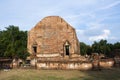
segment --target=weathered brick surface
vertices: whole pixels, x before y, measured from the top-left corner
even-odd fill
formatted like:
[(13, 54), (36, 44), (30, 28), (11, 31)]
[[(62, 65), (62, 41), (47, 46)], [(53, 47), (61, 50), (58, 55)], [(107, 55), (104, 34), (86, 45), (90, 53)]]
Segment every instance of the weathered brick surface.
[[(27, 48), (31, 55), (35, 55), (33, 56), (31, 56), (31, 66), (35, 66), (38, 69), (75, 69), (84, 70), (88, 70), (92, 69), (96, 67), (107, 68), (109, 68), (113, 66), (114, 62), (113, 60), (111, 61), (112, 60), (100, 61), (99, 63), (99, 56), (96, 57), (96, 56), (93, 57), (94, 61), (92, 62), (88, 61), (88, 59), (83, 56), (80, 55), (80, 47), (79, 42), (76, 35), (75, 29), (71, 26), (68, 23), (58, 16), (48, 16), (43, 19), (34, 27), (29, 31), (28, 36), (28, 43)], [(70, 52), (69, 53), (69, 54), (66, 53)]]
[(110, 68), (114, 66), (114, 60), (112, 59), (104, 59), (106, 60), (101, 60), (99, 63), (100, 67), (103, 68)]
[(28, 43), (27, 48), (28, 46), (28, 51), (32, 54), (34, 53), (33, 46), (36, 46), (37, 48), (36, 52), (38, 52), (35, 54), (60, 54), (61, 56), (65, 56), (65, 44), (68, 43), (69, 47), (69, 51), (70, 55), (75, 54), (80, 54), (80, 49), (79, 42), (76, 35), (75, 29), (71, 26), (65, 21), (61, 18), (58, 16), (48, 16), (43, 19), (34, 27), (28, 32)]
[(80, 62), (82, 63), (78, 62), (73, 62), (69, 61), (65, 62), (63, 61), (57, 62), (47, 61), (45, 62), (37, 63), (37, 69), (71, 69), (84, 70), (91, 70), (92, 68), (92, 63), (84, 62)]

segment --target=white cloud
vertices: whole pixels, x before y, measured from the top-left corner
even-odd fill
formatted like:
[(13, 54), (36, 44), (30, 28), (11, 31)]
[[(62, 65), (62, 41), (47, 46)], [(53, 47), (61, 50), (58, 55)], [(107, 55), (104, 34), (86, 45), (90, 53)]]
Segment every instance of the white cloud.
[(102, 24), (101, 24), (94, 22), (89, 22), (91, 23), (86, 24), (89, 28), (91, 30), (99, 29), (100, 28)]
[(77, 30), (75, 31), (79, 34), (84, 34), (84, 30)]
[(103, 30), (103, 34), (102, 34), (95, 36), (89, 37), (89, 40), (94, 41), (100, 40), (103, 39), (108, 39), (108, 37), (110, 34), (110, 30)]
[(119, 4), (120, 4), (120, 1), (115, 1), (117, 2), (114, 2), (108, 5), (101, 8), (102, 9), (108, 9), (113, 7)]
[[(38, 0), (34, 1), (24, 0), (17, 1), (19, 0), (13, 0), (9, 1), (3, 0), (0, 4), (0, 10), (2, 10), (0, 14), (0, 29), (4, 29), (2, 28), (12, 24), (13, 25), (17, 25), (23, 30), (29, 30), (39, 21), (43, 18), (47, 16), (54, 15), (60, 16), (64, 19), (76, 29), (77, 34), (80, 41), (86, 42), (89, 43), (93, 41), (94, 40), (104, 39), (111, 40), (115, 40), (115, 39), (119, 41), (119, 29), (120, 27), (115, 27), (120, 25), (119, 21), (120, 17), (119, 15), (120, 11), (119, 8), (120, 0), (74, 0), (76, 1), (70, 0), (60, 0), (62, 1), (56, 0)], [(113, 8), (112, 10), (108, 10), (106, 9), (110, 9)], [(5, 9), (1, 9), (4, 7), (5, 7)], [(115, 9), (112, 7), (116, 7)], [(113, 26), (113, 27), (111, 26), (112, 24)], [(28, 2), (30, 3), (27, 3)]]
[(113, 40), (117, 40), (117, 38), (115, 37), (111, 37), (108, 39)]
[(85, 30), (76, 29), (78, 30), (76, 30), (77, 36), (80, 42), (84, 42), (87, 38), (85, 34), (84, 35)]

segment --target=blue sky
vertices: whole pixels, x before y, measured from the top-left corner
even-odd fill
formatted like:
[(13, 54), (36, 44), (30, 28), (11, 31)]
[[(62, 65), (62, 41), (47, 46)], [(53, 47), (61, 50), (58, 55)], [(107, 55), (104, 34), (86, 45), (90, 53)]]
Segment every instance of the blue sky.
[(111, 43), (120, 42), (120, 0), (0, 0), (0, 30), (6, 29), (3, 27), (8, 27), (9, 25), (13, 25), (18, 26), (22, 30), (29, 30), (33, 27), (42, 19), (47, 16), (55, 15), (56, 16), (60, 16), (65, 20), (72, 26), (76, 29), (77, 35), (79, 39), (79, 41), (84, 42), (87, 44), (92, 44), (94, 40), (95, 41), (98, 41), (102, 39), (106, 39), (107, 41)]

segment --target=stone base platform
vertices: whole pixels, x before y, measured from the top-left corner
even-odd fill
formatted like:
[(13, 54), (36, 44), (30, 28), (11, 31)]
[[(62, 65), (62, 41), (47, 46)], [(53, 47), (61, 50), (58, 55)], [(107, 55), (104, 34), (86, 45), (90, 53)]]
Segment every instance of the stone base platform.
[(37, 69), (67, 69), (65, 70), (70, 69), (84, 70), (88, 70), (92, 69), (92, 63), (85, 60), (84, 59), (82, 60), (79, 58), (70, 58), (72, 59), (65, 57), (67, 58), (63, 58), (57, 57), (59, 58), (38, 58), (36, 64)]
[[(99, 63), (94, 62), (96, 61), (90, 61), (92, 62), (83, 59), (82, 61), (80, 58), (74, 58), (76, 59), (72, 58), (73, 59), (67, 58), (61, 58), (57, 57), (59, 58), (39, 58), (32, 60), (34, 61), (34, 65), (32, 66), (36, 66), (37, 69), (56, 69), (71, 70), (76, 70), (74, 69), (79, 70), (92, 70), (93, 68), (97, 68), (97, 69), (102, 68), (100, 69), (105, 68), (110, 68), (114, 65), (114, 61), (113, 60), (109, 60), (105, 59), (107, 60), (101, 60), (97, 62)], [(95, 64), (98, 64), (97, 67), (96, 66)]]
[(92, 68), (92, 63), (88, 62), (74, 61), (39, 61), (37, 64), (37, 69), (71, 69), (84, 70), (91, 70)]

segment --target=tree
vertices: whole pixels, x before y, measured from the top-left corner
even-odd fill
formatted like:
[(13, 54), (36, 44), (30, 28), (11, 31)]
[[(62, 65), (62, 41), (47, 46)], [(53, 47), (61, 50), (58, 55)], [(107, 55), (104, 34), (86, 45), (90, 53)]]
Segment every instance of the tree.
[(116, 42), (114, 45), (114, 49), (120, 49), (120, 42)]
[(81, 55), (86, 55), (86, 54), (90, 55), (92, 50), (91, 51), (91, 47), (90, 46), (85, 44), (84, 42), (80, 42), (80, 49), (81, 53), (80, 51)]
[(92, 52), (94, 53), (98, 52), (96, 53), (100, 53), (100, 46), (98, 42), (97, 44), (96, 40), (92, 45)]
[(80, 51), (81, 55), (83, 55), (87, 54), (87, 45), (85, 43), (81, 42), (80, 43), (80, 49), (81, 53)]
[(2, 52), (0, 52), (2, 55), (1, 56), (14, 58), (15, 57), (21, 58), (24, 59), (30, 54), (27, 52), (27, 31), (21, 31), (20, 32), (19, 27), (11, 25), (12, 26), (6, 27), (6, 30), (2, 31), (0, 34), (1, 38), (0, 39), (0, 45), (3, 47), (0, 47), (0, 51)]
[(92, 47), (88, 45), (87, 48), (87, 54), (90, 55), (91, 55), (92, 51)]
[(108, 43), (107, 44), (107, 40), (101, 40), (98, 42), (94, 42), (92, 45), (92, 51), (95, 52), (99, 53), (100, 54), (101, 53), (106, 55), (107, 56), (111, 55), (109, 54), (113, 49), (113, 48), (112, 44)]
[(0, 31), (0, 57), (4, 57), (4, 54), (6, 46), (4, 42), (3, 44), (4, 40), (3, 35), (4, 35), (3, 31)]

